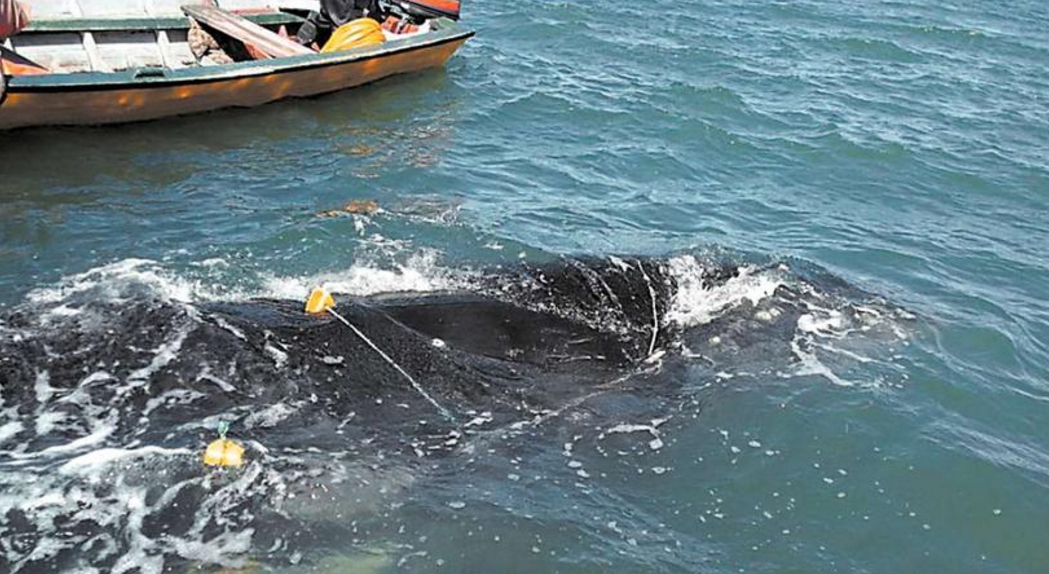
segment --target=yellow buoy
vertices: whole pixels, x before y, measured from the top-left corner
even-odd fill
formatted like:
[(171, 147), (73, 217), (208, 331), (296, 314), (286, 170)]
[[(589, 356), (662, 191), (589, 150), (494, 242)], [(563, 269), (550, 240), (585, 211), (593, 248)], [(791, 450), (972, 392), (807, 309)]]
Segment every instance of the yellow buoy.
[(327, 53), (341, 51), (359, 47), (378, 44), (386, 41), (380, 23), (370, 18), (361, 18), (352, 21), (338, 28), (321, 49), (321, 53)]
[(208, 445), (205, 451), (203, 461), (206, 466), (230, 468), (237, 468), (243, 465), (245, 449), (241, 445), (234, 441), (225, 438), (230, 427), (229, 421), (220, 421), (217, 427), (219, 438)]
[(319, 287), (312, 291), (306, 303), (305, 309), (305, 313), (316, 314), (324, 313), (335, 306), (335, 301), (331, 294), (323, 288)]
[(204, 454), (204, 462), (205, 466), (232, 468), (237, 468), (242, 466), (244, 462), (244, 456), (245, 449), (239, 444), (234, 441), (223, 438), (221, 438), (209, 444)]

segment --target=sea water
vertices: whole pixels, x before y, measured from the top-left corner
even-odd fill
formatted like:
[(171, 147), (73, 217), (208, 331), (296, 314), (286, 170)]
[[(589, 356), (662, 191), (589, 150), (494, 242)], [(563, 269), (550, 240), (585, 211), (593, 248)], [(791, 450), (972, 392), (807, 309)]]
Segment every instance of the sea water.
[[(15, 571), (45, 571), (50, 557), (90, 550), (98, 562), (61, 561), (66, 569), (153, 572), (234, 566), (286, 572), (1043, 572), (1049, 570), (1049, 230), (1049, 4), (1027, 1), (955, 1), (501, 2), (478, 0), (465, 5), (465, 22), (479, 33), (443, 70), (392, 79), (341, 94), (180, 119), (94, 129), (44, 129), (0, 134), (0, 337), (27, 337), (96, 306), (155, 299), (192, 310), (205, 303), (304, 298), (317, 283), (349, 295), (470, 289), (479, 275), (564, 256), (661, 258), (674, 271), (679, 290), (665, 321), (703, 329), (703, 341), (667, 350), (692, 366), (662, 373), (659, 357), (636, 375), (673, 387), (592, 398), (524, 440), (505, 429), (421, 473), (382, 468), (298, 509), (302, 529), (265, 548), (251, 508), (221, 504), (233, 493), (282, 484), (256, 464), (194, 512), (238, 515), (219, 536), (154, 534), (143, 518), (157, 501), (133, 475), (143, 460), (155, 466), (194, 460), (205, 420), (144, 444), (113, 430), (149, 412), (67, 407), (99, 385), (144, 385), (182, 352), (179, 327), (147, 350), (127, 380), (111, 381), (98, 365), (84, 364), (82, 381), (55, 381), (42, 369), (23, 394), (2, 387), (0, 431), (0, 563)], [(739, 263), (745, 271), (717, 290), (704, 289), (696, 267), (713, 260)], [(783, 286), (803, 293), (808, 312), (773, 330)], [(241, 423), (279, 432), (295, 406), (278, 402)], [(368, 215), (317, 215), (365, 198), (382, 208)], [(27, 333), (11, 317), (47, 312)], [(273, 457), (304, 457), (312, 438), (303, 435), (300, 448)], [(163, 400), (193, 404), (188, 391)], [(279, 363), (283, 350), (270, 344), (265, 351)]]

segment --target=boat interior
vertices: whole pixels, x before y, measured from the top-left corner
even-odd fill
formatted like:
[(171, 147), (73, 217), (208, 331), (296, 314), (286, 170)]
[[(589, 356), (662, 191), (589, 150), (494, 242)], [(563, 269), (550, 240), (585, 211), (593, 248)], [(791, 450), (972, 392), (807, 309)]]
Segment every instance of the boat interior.
[[(217, 65), (238, 61), (300, 54), (285, 36), (295, 34), (311, 10), (319, 10), (319, 0), (144, 0), (31, 0), (32, 23), (19, 34), (7, 39), (2, 46), (6, 73), (12, 75), (96, 72), (119, 72), (128, 70), (175, 69)], [(201, 57), (199, 49), (194, 50), (192, 33), (193, 21), (186, 13), (199, 9), (201, 19), (205, 10), (218, 18), (213, 28), (210, 22), (197, 22), (220, 44), (225, 57), (221, 59)], [(384, 31), (387, 39), (427, 32), (430, 28), (428, 14), (417, 12), (409, 15), (422, 25), (409, 34)], [(271, 45), (273, 50), (254, 50), (250, 48)], [(409, 8), (409, 3), (398, 2), (394, 5)]]

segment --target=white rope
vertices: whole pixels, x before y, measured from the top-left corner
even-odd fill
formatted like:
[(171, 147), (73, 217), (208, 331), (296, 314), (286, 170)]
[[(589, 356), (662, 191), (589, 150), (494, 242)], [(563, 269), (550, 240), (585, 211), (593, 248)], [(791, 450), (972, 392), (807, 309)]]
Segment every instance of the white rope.
[(333, 308), (328, 308), (327, 311), (347, 326), (363, 341), (375, 351), (388, 363), (407, 379), (416, 391), (437, 409), (441, 415), (451, 422), (456, 423), (457, 421), (450, 411), (449, 411), (440, 404), (410, 375), (398, 364), (374, 343), (359, 329), (349, 321), (338, 313)]

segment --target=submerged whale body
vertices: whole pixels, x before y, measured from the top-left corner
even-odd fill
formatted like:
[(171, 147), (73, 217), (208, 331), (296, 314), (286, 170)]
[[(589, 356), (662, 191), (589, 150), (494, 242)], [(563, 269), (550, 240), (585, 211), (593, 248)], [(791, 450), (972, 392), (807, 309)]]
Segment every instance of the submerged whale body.
[[(19, 496), (0, 497), (0, 570), (33, 573), (80, 568), (147, 572), (217, 556), (245, 556), (253, 547), (280, 556), (345, 534), (348, 500), (374, 499), (375, 504), (412, 484), (438, 461), (476, 450), (478, 443), (525, 432), (570, 409), (586, 412), (586, 401), (611, 389), (635, 397), (673, 394), (675, 368), (713, 369), (712, 364), (755, 348), (754, 360), (790, 351), (798, 318), (811, 311), (813, 296), (793, 285), (775, 284), (765, 290), (777, 296), (766, 301), (726, 300), (720, 313), (693, 323), (675, 319), (684, 289), (693, 297), (727, 298), (725, 285), (746, 279), (736, 265), (704, 265), (684, 279), (667, 259), (571, 259), (483, 275), (465, 289), (446, 292), (389, 294), (365, 297), (337, 296), (339, 314), (361, 331), (363, 338), (335, 317), (305, 315), (300, 301), (261, 299), (237, 302), (176, 303), (133, 291), (110, 299), (72, 297), (43, 312), (25, 305), (0, 317), (0, 487)], [(249, 465), (235, 474), (204, 471), (198, 456), (220, 420), (233, 422), (233, 435), (247, 445)]]
[[(93, 304), (74, 320), (59, 326), (41, 326), (34, 336), (8, 341), (0, 365), (7, 403), (30, 404), (36, 400), (40, 376), (46, 372), (52, 395), (90, 395), (94, 402), (116, 402), (135, 412), (149, 410), (148, 418), (164, 418), (168, 411), (187, 410), (201, 419), (255, 403), (266, 404), (309, 397), (326, 415), (389, 418), (375, 401), (411, 404), (410, 419), (428, 417), (440, 424), (401, 374), (335, 317), (306, 315), (300, 301), (262, 300), (232, 303), (172, 304), (150, 300)], [(485, 409), (528, 413), (556, 407), (564, 397), (632, 369), (671, 337), (671, 327), (662, 324), (675, 284), (659, 261), (570, 261), (566, 264), (528, 268), (487, 278), (475, 291), (382, 295), (360, 298), (339, 296), (338, 312), (454, 411)], [(173, 392), (202, 394), (185, 409), (170, 409), (156, 401)], [(21, 310), (6, 318), (9, 329), (31, 328), (35, 319), (30, 310)], [(733, 270), (716, 269), (709, 276), (712, 285), (733, 276)], [(138, 420), (119, 421), (143, 430)]]

